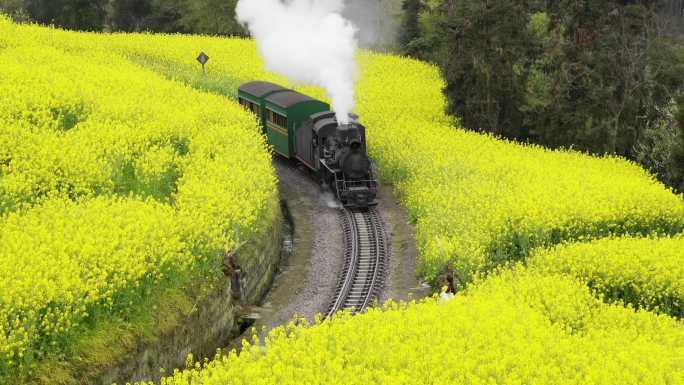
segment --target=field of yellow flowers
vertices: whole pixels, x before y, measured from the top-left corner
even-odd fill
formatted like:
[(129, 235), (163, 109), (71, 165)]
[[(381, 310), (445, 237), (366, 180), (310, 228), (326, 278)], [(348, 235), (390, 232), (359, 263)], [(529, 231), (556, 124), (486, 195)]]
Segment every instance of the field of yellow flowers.
[[(594, 291), (599, 285), (568, 269), (546, 270), (538, 265), (529, 271), (519, 268), (479, 281), (453, 303), (441, 304), (437, 301), (380, 311), (311, 328), (297, 327), (276, 331), (263, 346), (253, 346), (239, 355), (222, 356), (201, 370), (201, 365), (166, 379), (167, 384), (278, 383), (605, 383), (684, 383), (684, 363), (681, 350), (674, 341), (681, 341), (684, 333), (681, 323), (665, 315), (605, 304), (598, 299), (619, 300), (638, 307), (677, 315), (670, 292), (648, 288), (644, 280), (632, 280), (630, 284), (641, 288), (638, 296), (628, 299), (624, 292)], [(423, 275), (436, 280), (446, 264), (452, 264), (466, 281), (484, 271), (544, 253), (544, 248), (569, 242), (584, 242), (609, 236), (670, 236), (684, 230), (684, 201), (635, 164), (616, 158), (595, 158), (571, 151), (552, 151), (538, 147), (520, 145), (457, 129), (457, 123), (444, 115), (443, 81), (435, 67), (409, 59), (363, 52), (358, 58), (362, 72), (358, 84), (358, 112), (369, 130), (369, 147), (383, 174), (397, 188), (417, 225)], [(245, 80), (264, 79), (289, 84), (285, 79), (258, 70), (263, 66), (251, 41), (193, 37), (127, 35), (101, 37), (137, 62), (166, 76), (209, 91), (231, 95), (235, 84)], [(192, 58), (198, 46), (219, 58), (211, 64), (206, 78), (199, 77)], [(659, 254), (654, 247), (650, 260), (665, 267), (677, 263), (674, 254)], [(325, 97), (320, 89), (295, 87), (314, 96)], [(677, 247), (664, 238), (659, 250)], [(661, 276), (654, 281), (667, 287), (669, 278)], [(613, 259), (634, 256), (615, 253)], [(615, 270), (608, 259), (603, 267)], [(633, 276), (624, 271), (626, 283)], [(661, 258), (674, 258), (662, 264)]]
[(529, 260), (529, 268), (545, 273), (561, 273), (573, 276), (583, 281), (606, 300), (619, 302), (639, 308), (643, 308), (672, 315), (680, 319), (684, 318), (684, 235), (672, 238), (637, 238), (631, 237), (602, 239), (587, 243), (576, 243), (561, 245), (551, 249), (535, 251)]
[[(553, 151), (533, 146), (525, 146), (454, 128), (457, 124), (444, 114), (443, 81), (436, 67), (422, 62), (395, 56), (361, 52), (358, 58), (361, 70), (357, 86), (357, 111), (368, 128), (369, 149), (385, 178), (396, 186), (417, 225), (422, 260), (421, 273), (431, 279), (436, 279), (446, 264), (453, 264), (465, 279), (506, 262), (524, 259), (534, 248), (553, 245), (566, 241), (595, 239), (610, 235), (672, 235), (684, 230), (684, 200), (670, 191), (637, 165), (618, 158), (597, 158), (571, 151)], [(262, 70), (263, 64), (252, 41), (195, 36), (133, 35), (89, 35), (87, 40), (80, 35), (64, 32), (60, 45), (102, 44), (112, 47), (131, 60), (166, 76), (197, 88), (231, 96), (239, 82), (258, 79), (290, 84), (287, 80)], [(200, 49), (212, 56), (206, 76), (201, 76), (194, 58)], [(315, 87), (295, 87), (313, 96), (325, 98), (323, 91)]]
[(451, 300), (432, 299), (420, 304), (403, 305), (389, 304), (385, 311), (374, 309), (360, 316), (345, 317), (311, 327), (290, 325), (274, 329), (262, 344), (246, 345), (238, 356), (234, 353), (174, 374), (163, 380), (164, 385), (283, 384), (533, 384), (684, 384), (684, 327), (673, 319), (647, 312), (637, 312), (618, 306), (605, 304), (591, 295), (586, 287), (567, 276), (537, 273), (516, 269), (493, 277)]
[(156, 287), (186, 281), (201, 272), (220, 270), (220, 255), (275, 219), (277, 204), (276, 182), (268, 152), (254, 118), (234, 102), (168, 80), (133, 63), (104, 46), (76, 48), (58, 45), (58, 32), (43, 28), (17, 26), (0, 17), (0, 222), (0, 382), (28, 373), (45, 354), (62, 352), (79, 332), (91, 326), (97, 317), (127, 314), (139, 298), (152, 295)]
[[(385, 178), (395, 185), (417, 225), (423, 275), (436, 280), (446, 264), (454, 266), (465, 280), (533, 255), (534, 267), (503, 271), (488, 279), (481, 278), (454, 301), (446, 304), (435, 301), (374, 311), (353, 319), (346, 318), (310, 328), (293, 326), (275, 331), (263, 346), (247, 347), (239, 357), (233, 354), (166, 378), (167, 384), (280, 383), (597, 383), (684, 383), (684, 362), (679, 344), (684, 333), (681, 321), (653, 312), (624, 308), (621, 302), (677, 316), (678, 294), (667, 285), (681, 285), (681, 274), (650, 275), (654, 280), (634, 279), (646, 259), (660, 271), (678, 262), (677, 245), (671, 236), (684, 230), (684, 201), (635, 164), (614, 157), (595, 158), (571, 151), (553, 151), (533, 146), (525, 146), (462, 130), (444, 114), (443, 82), (435, 66), (404, 58), (363, 52), (359, 55), (358, 112), (369, 130), (369, 147)], [(260, 79), (289, 84), (285, 79), (261, 71), (262, 65), (252, 41), (184, 36), (107, 35), (92, 38), (114, 47), (130, 59), (165, 76), (208, 91), (231, 96), (240, 81)], [(625, 235), (636, 243), (643, 254), (623, 253), (600, 243), (586, 245), (608, 253), (601, 263), (604, 270), (617, 271), (614, 261), (623, 257), (632, 266), (616, 278), (570, 269), (571, 261), (542, 264), (542, 254), (563, 260), (562, 249), (545, 251), (550, 246)], [(206, 77), (199, 76), (193, 57), (200, 47), (214, 58)], [(325, 98), (320, 89), (294, 86), (314, 96)], [(601, 300), (619, 300), (617, 305), (604, 304)], [(631, 298), (626, 294), (632, 287), (637, 290)]]
[[(439, 94), (442, 83), (435, 69), (422, 63), (393, 57), (371, 57), (359, 86), (361, 101), (359, 110), (371, 130), (374, 155), (383, 169), (400, 188), (407, 206), (418, 223), (418, 239), (423, 260), (423, 272), (433, 278), (446, 263), (453, 263), (465, 279), (472, 274), (508, 261), (524, 258), (532, 249), (569, 240), (583, 240), (613, 234), (677, 233), (684, 228), (684, 200), (667, 189), (636, 165), (617, 158), (596, 158), (569, 151), (552, 151), (532, 146), (525, 146), (494, 139), (488, 136), (455, 129), (444, 123), (443, 100)], [(395, 68), (402, 76), (383, 76), (387, 68)], [(433, 106), (427, 106), (426, 100), (433, 100)]]
[[(281, 383), (433, 383), (684, 384), (684, 325), (663, 312), (681, 317), (681, 275), (675, 266), (681, 259), (681, 238), (675, 235), (684, 231), (684, 201), (639, 167), (625, 160), (521, 145), (456, 128), (458, 124), (444, 114), (443, 82), (436, 67), (407, 58), (363, 52), (358, 56), (361, 72), (357, 87), (357, 110), (368, 129), (369, 149), (385, 179), (394, 184), (417, 227), (422, 275), (437, 282), (446, 265), (452, 265), (471, 286), (452, 301), (429, 300), (422, 304), (396, 305), (309, 328), (299, 326), (277, 329), (263, 346), (247, 347), (239, 357), (232, 354), (165, 379), (168, 384)], [(26, 258), (26, 267), (46, 276), (46, 297), (1, 294), (0, 364), (17, 365), (19, 353), (40, 351), (96, 309), (117, 310), (117, 293), (125, 293), (196, 267), (254, 228), (269, 213), (276, 183), (254, 121), (217, 94), (231, 97), (240, 82), (257, 79), (289, 84), (286, 79), (264, 72), (252, 40), (137, 34), (84, 34), (0, 22), (0, 64), (10, 69), (0, 80), (0, 100), (0, 227), (16, 241), (0, 246), (0, 261), (16, 262), (18, 253), (41, 250)], [(91, 264), (74, 284), (49, 285), (52, 276), (65, 278), (42, 259)], [(212, 58), (203, 77), (194, 57), (203, 50)], [(2, 266), (18, 277), (0, 285), (27, 285), (32, 278)], [(110, 220), (123, 210), (152, 220)], [(105, 253), (131, 262), (113, 270)], [(64, 304), (44, 311), (51, 298), (69, 298)], [(313, 96), (325, 97), (319, 88), (297, 87)], [(602, 301), (618, 300), (642, 309), (638, 311)], [(150, 246), (163, 238), (164, 248)], [(494, 272), (486, 280), (480, 272)]]

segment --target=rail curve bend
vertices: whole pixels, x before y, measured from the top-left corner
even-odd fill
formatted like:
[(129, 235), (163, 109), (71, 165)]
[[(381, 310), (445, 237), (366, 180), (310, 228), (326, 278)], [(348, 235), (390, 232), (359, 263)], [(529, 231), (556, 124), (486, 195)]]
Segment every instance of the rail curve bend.
[(345, 253), (344, 267), (336, 290), (336, 294), (327, 311), (326, 318), (330, 318), (339, 310), (348, 310), (354, 312), (363, 312), (379, 295), (384, 283), (386, 265), (389, 251), (385, 229), (382, 219), (375, 208), (361, 210), (357, 209), (341, 209), (340, 216), (344, 235)]

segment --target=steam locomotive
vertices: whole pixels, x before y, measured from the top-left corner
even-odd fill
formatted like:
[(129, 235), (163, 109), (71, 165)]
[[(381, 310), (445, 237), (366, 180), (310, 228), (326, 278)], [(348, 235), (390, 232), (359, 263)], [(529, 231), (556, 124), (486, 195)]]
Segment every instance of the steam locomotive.
[(317, 175), (321, 182), (330, 186), (340, 202), (347, 208), (365, 208), (376, 205), (377, 182), (373, 174), (371, 163), (366, 153), (365, 127), (358, 122), (357, 116), (351, 114), (349, 123), (340, 124), (328, 104), (305, 95), (269, 82), (256, 81), (243, 84), (238, 88), (238, 99), (241, 105), (256, 114), (260, 121), (265, 136), (275, 152), (286, 158), (298, 161)]

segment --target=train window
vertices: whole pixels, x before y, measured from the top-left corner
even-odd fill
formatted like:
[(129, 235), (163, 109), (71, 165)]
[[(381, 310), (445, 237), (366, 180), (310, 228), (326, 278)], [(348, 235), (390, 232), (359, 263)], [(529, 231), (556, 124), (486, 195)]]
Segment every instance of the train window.
[(288, 122), (286, 117), (270, 110), (268, 110), (268, 122), (272, 123), (277, 126), (282, 128), (287, 129)]
[(253, 103), (243, 98), (239, 98), (239, 104), (245, 108), (246, 109), (256, 114), (256, 115), (260, 115), (260, 107), (257, 103)]

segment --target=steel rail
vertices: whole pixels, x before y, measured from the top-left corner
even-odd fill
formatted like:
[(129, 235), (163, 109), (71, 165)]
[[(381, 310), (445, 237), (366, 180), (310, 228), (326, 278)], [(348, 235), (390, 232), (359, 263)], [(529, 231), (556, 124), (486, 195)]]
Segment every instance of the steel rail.
[(375, 209), (372, 208), (364, 211), (356, 209), (342, 209), (341, 214), (342, 226), (345, 238), (345, 264), (336, 289), (336, 294), (327, 311), (326, 318), (332, 317), (336, 311), (343, 309), (355, 312), (363, 312), (379, 294), (383, 283), (385, 262), (387, 257), (387, 251), (386, 236), (383, 223)]
[(363, 311), (367, 306), (371, 304), (372, 300), (379, 295), (380, 285), (380, 273), (384, 271), (384, 264), (386, 257), (386, 251), (384, 227), (376, 211), (374, 210), (369, 210), (368, 214), (374, 224), (373, 227), (374, 235), (376, 242), (376, 250), (377, 256), (375, 259), (375, 265), (373, 270), (373, 274), (368, 292), (363, 304), (362, 303), (361, 311)]

